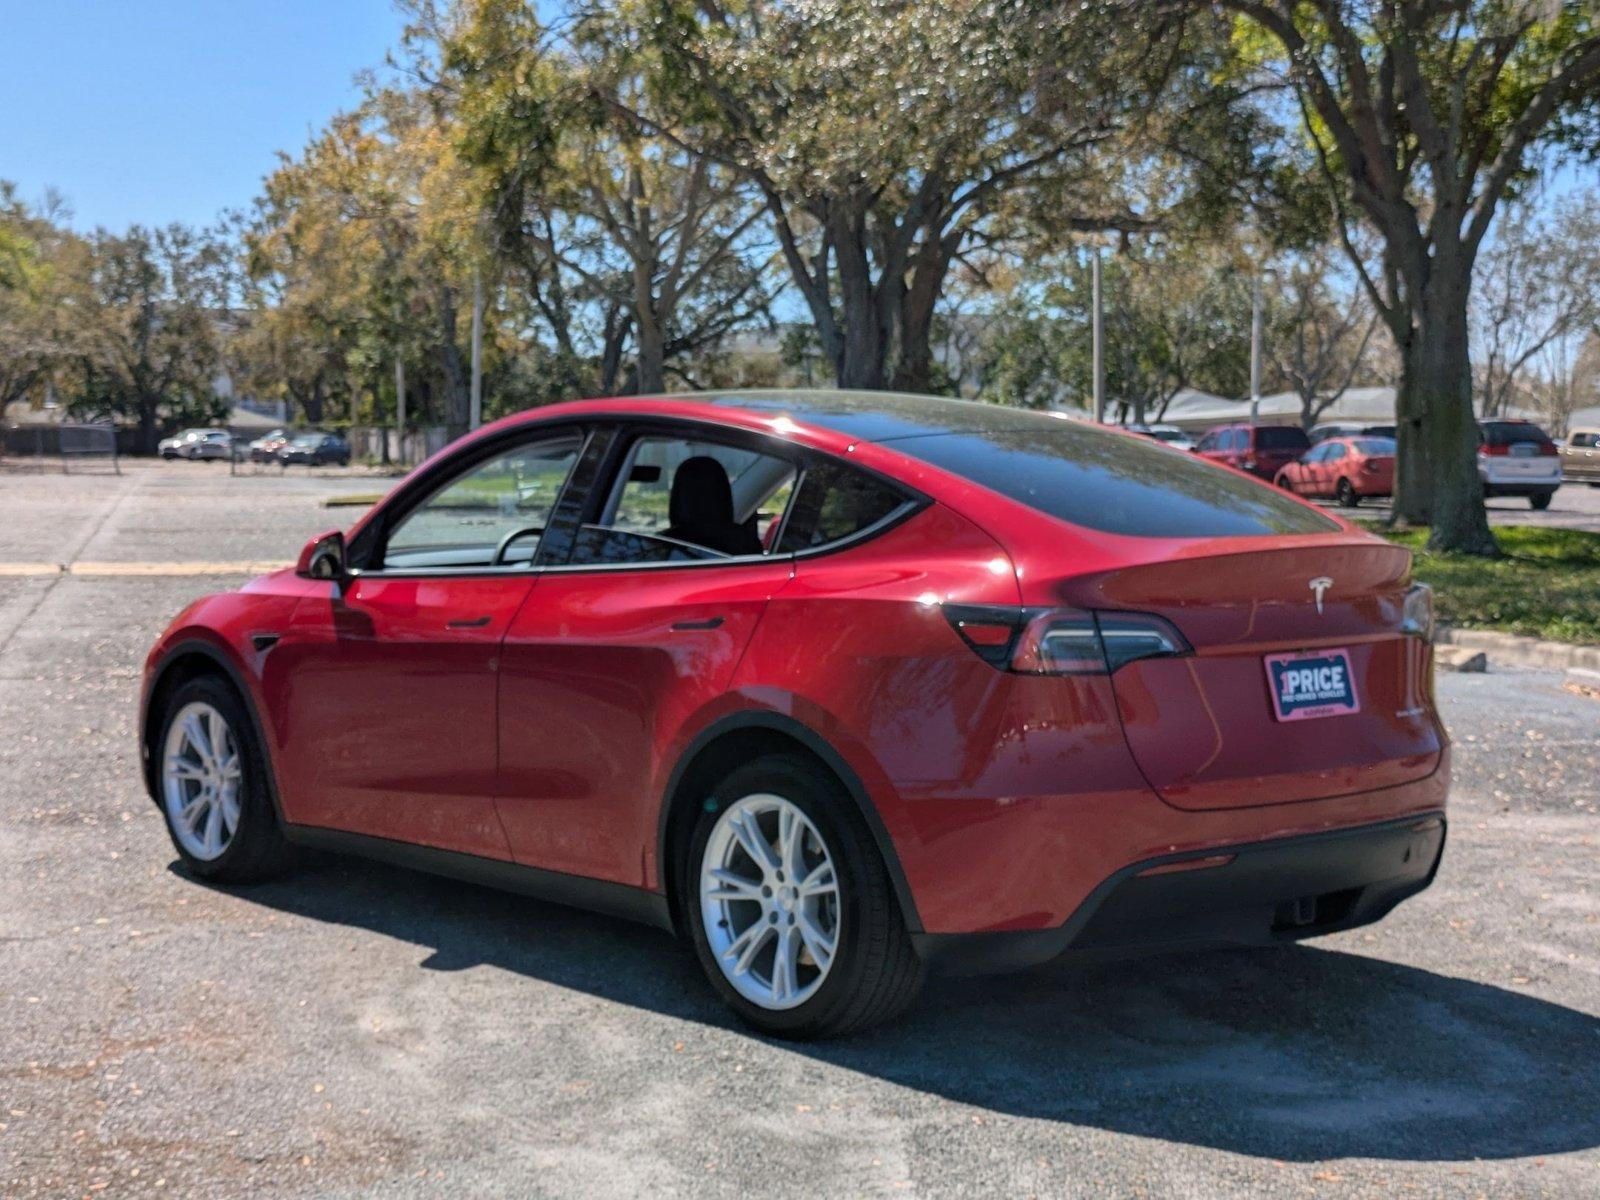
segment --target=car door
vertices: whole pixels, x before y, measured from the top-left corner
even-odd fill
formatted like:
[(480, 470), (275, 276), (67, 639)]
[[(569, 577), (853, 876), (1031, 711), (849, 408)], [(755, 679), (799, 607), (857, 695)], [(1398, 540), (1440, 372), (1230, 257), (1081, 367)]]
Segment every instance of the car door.
[(1326, 451), (1316, 470), (1316, 494), (1320, 496), (1331, 496), (1336, 492), (1339, 480), (1344, 474), (1348, 466), (1349, 446), (1343, 441), (1328, 442)]
[(1282, 470), (1283, 475), (1289, 482), (1291, 491), (1298, 495), (1308, 495), (1313, 492), (1315, 473), (1326, 452), (1326, 444), (1320, 444), (1314, 447), (1297, 461), (1286, 466)]
[[(579, 527), (567, 560), (549, 563), (506, 635), (500, 675), (500, 814), (515, 861), (542, 868), (639, 886), (649, 886), (663, 762), (684, 724), (724, 694), (768, 600), (793, 578), (791, 557), (772, 552), (777, 540), (767, 535), (784, 510), (801, 461), (784, 443), (707, 429), (656, 430), (632, 426), (614, 428), (607, 461), (582, 510), (569, 517)], [(730, 509), (699, 528), (676, 520), (689, 474), (705, 479), (728, 478)], [(701, 508), (717, 506), (703, 494)]]
[(279, 788), (291, 821), (497, 858), (510, 857), (494, 804), (498, 762), (497, 704), (500, 644), (536, 581), (533, 561), (551, 513), (583, 445), (580, 432), (526, 436), (483, 457), (476, 454), (385, 522), (368, 560), (343, 587), (333, 583), (300, 603), (287, 633), (274, 649), (280, 719)]

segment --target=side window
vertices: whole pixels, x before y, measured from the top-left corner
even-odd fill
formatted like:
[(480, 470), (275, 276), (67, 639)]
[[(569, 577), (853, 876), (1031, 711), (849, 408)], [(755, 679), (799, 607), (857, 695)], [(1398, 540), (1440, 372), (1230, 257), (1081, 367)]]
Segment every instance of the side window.
[(795, 465), (785, 458), (720, 443), (670, 436), (637, 437), (627, 452), (605, 506), (595, 522), (580, 528), (568, 565), (690, 561), (769, 554), (770, 533), (787, 506), (797, 473)]
[(383, 569), (526, 567), (534, 560), (547, 521), (581, 448), (582, 438), (575, 434), (529, 441), (470, 468), (449, 481), (406, 515), (388, 535), (383, 560)]
[(1317, 446), (1302, 457), (1301, 462), (1308, 465), (1312, 465), (1324, 461), (1328, 454), (1328, 445), (1324, 443)]
[(1337, 443), (1329, 446), (1328, 450), (1325, 457), (1328, 462), (1343, 460), (1347, 454), (1347, 449), (1344, 443)]
[(1216, 450), (1217, 434), (1211, 433), (1204, 436), (1200, 441), (1196, 447), (1196, 452), (1207, 452)]
[(781, 552), (790, 553), (826, 545), (843, 540), (878, 523), (906, 503), (902, 495), (862, 473), (844, 465), (830, 462), (809, 467), (802, 478), (778, 547)]

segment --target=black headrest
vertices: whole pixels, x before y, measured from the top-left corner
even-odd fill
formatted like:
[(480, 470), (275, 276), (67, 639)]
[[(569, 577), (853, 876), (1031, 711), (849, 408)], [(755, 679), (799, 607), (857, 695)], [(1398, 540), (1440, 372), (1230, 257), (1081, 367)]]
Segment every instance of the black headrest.
[(669, 506), (670, 523), (675, 527), (726, 524), (733, 522), (733, 504), (731, 487), (727, 473), (721, 463), (713, 457), (701, 455), (689, 458), (678, 467), (672, 482)]

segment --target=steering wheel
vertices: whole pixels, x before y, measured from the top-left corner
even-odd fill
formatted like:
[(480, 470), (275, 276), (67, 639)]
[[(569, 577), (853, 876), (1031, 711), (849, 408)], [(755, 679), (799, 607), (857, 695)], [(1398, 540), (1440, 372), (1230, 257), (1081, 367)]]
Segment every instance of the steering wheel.
[(511, 531), (500, 540), (491, 562), (492, 566), (504, 565), (507, 552), (514, 543), (526, 537), (543, 535), (544, 527), (527, 527)]

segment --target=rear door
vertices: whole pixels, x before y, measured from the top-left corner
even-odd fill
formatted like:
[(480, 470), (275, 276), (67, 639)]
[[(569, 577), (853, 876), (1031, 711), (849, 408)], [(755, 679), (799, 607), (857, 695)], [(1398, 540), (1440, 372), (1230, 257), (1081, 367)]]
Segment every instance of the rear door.
[[(800, 462), (783, 443), (729, 433), (618, 427), (597, 482), (578, 510), (562, 515), (578, 528), (569, 557), (548, 564), (534, 593), (510, 625), (502, 652), (499, 717), (501, 768), (497, 805), (515, 860), (541, 868), (648, 887), (659, 802), (659, 767), (683, 724), (724, 694), (768, 600), (792, 579), (792, 558), (773, 552), (772, 524), (781, 520)], [(686, 464), (699, 459), (702, 478), (708, 457), (726, 474), (733, 507), (724, 519), (709, 495), (674, 497)], [(748, 550), (732, 554), (711, 548), (711, 543)], [(697, 524), (676, 520), (693, 511)]]

